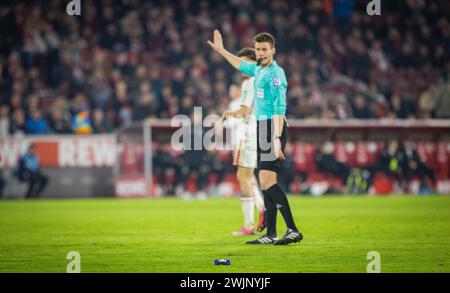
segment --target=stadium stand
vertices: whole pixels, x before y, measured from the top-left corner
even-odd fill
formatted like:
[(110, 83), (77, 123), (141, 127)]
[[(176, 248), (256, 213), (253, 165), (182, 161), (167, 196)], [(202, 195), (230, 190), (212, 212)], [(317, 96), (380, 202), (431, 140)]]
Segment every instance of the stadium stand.
[[(218, 26), (226, 36), (227, 47), (234, 51), (252, 44), (252, 36), (261, 31), (271, 31), (279, 41), (276, 60), (286, 71), (289, 78), (287, 118), (311, 120), (336, 119), (450, 119), (450, 46), (449, 3), (443, 0), (417, 1), (383, 1), (383, 18), (366, 15), (366, 1), (303, 0), (257, 1), (239, 0), (222, 1), (204, 0), (159, 1), (123, 0), (83, 1), (82, 17), (67, 16), (64, 1), (1, 1), (1, 27), (8, 27), (0, 41), (0, 140), (38, 134), (108, 134), (146, 118), (169, 119), (178, 114), (190, 115), (194, 106), (202, 106), (205, 114), (225, 112), (229, 100), (227, 87), (241, 77), (206, 47), (206, 41)], [(353, 168), (371, 166), (383, 149), (381, 143), (357, 142), (352, 145), (336, 142), (333, 147), (333, 156)], [(318, 145), (313, 143), (297, 142), (292, 145), (292, 160), (297, 171), (310, 173), (305, 180), (320, 182), (325, 175), (318, 172), (314, 158)], [(436, 144), (417, 143), (417, 150), (424, 162), (435, 170), (438, 178), (449, 178), (448, 149), (447, 142)], [(327, 177), (340, 191), (343, 187), (339, 181)], [(170, 183), (179, 177), (171, 173)], [(223, 155), (224, 164), (230, 161)]]

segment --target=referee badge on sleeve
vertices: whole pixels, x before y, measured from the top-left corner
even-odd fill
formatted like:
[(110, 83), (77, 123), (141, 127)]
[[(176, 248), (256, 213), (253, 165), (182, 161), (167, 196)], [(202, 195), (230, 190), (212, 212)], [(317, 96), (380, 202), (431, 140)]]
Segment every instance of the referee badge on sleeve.
[(273, 84), (276, 88), (277, 87), (281, 86), (282, 82), (280, 78), (278, 77), (274, 77), (273, 80)]
[(258, 88), (257, 91), (257, 97), (261, 99), (265, 98), (264, 97), (264, 90), (262, 88)]

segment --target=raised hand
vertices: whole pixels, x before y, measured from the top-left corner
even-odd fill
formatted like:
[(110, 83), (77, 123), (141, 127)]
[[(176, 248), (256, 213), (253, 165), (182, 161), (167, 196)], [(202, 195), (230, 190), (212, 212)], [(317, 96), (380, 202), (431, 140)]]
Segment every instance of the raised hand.
[(222, 37), (220, 32), (216, 29), (213, 34), (213, 42), (212, 42), (208, 40), (207, 42), (210, 46), (212, 48), (217, 51), (224, 50)]

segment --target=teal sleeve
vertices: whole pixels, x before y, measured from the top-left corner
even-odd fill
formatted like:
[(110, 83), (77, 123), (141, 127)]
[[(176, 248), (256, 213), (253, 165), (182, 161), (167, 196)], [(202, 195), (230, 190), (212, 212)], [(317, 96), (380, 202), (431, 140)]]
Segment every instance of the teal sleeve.
[(285, 74), (275, 74), (270, 82), (271, 94), (273, 98), (274, 102), (274, 115), (285, 115), (286, 111), (286, 102), (287, 82), (284, 75)]
[(255, 76), (255, 72), (257, 67), (256, 64), (247, 61), (243, 61), (240, 63), (239, 70), (239, 71), (245, 74), (246, 75), (251, 76)]

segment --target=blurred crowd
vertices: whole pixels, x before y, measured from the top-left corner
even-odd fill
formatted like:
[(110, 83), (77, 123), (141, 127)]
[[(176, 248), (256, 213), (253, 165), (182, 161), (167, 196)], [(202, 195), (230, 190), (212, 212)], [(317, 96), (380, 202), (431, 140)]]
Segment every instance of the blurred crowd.
[(246, 0), (212, 1), (82, 0), (82, 16), (70, 16), (66, 14), (67, 1), (51, 0), (47, 1), (1, 1), (0, 6), (2, 36), (0, 43), (0, 137), (25, 134), (68, 133), (107, 133), (147, 117), (170, 118), (177, 114), (190, 114), (194, 106), (202, 106), (206, 113), (222, 113), (229, 103), (228, 88), (231, 83), (240, 84), (241, 77), (205, 44), (211, 38), (213, 29), (218, 28), (223, 32), (225, 47), (234, 52), (243, 47), (253, 45), (252, 37), (258, 32), (270, 31), (277, 39), (276, 61), (286, 70), (289, 84), (288, 97), (288, 117), (309, 119), (384, 118), (450, 118), (449, 56), (450, 48), (449, 2), (444, 0), (383, 1), (382, 16), (367, 16), (366, 10), (367, 1), (355, 0), (254, 1)]
[[(288, 143), (285, 153), (286, 158), (282, 163), (280, 179), (280, 184), (286, 192), (296, 194), (309, 194), (317, 196), (327, 194), (385, 194), (389, 193), (402, 194), (408, 193), (425, 195), (437, 193), (437, 180), (442, 177), (436, 168), (423, 159), (419, 153), (416, 143), (408, 139), (404, 140), (391, 139), (383, 142), (379, 151), (374, 156), (373, 163), (352, 166), (349, 162), (339, 160), (333, 150), (336, 146), (330, 141), (317, 144), (313, 144), (312, 160), (314, 165), (306, 169), (298, 166), (293, 151), (293, 144)], [(188, 194), (199, 196), (203, 194), (219, 194), (223, 191), (218, 183), (233, 182), (229, 177), (234, 178), (234, 168), (231, 164), (231, 155), (214, 151), (201, 150), (176, 153), (171, 150), (170, 144), (164, 144), (158, 150), (153, 158), (154, 174), (159, 186), (161, 194), (181, 195)]]
[[(376, 193), (405, 193), (430, 194), (436, 191), (436, 170), (424, 160), (419, 154), (416, 143), (408, 139), (401, 141), (396, 139), (392, 139), (384, 142), (380, 153), (376, 155), (375, 163), (352, 167), (347, 162), (339, 161), (333, 151), (333, 144), (330, 142), (323, 143), (317, 146), (314, 153), (314, 162), (320, 174), (325, 174), (332, 175), (332, 178), (328, 178), (328, 185), (318, 193), (313, 188), (314, 182), (308, 182), (308, 178), (311, 174), (300, 172), (300, 180), (295, 180), (304, 183), (302, 192), (318, 195), (326, 193), (336, 194), (343, 193), (351, 194)], [(286, 177), (286, 188), (289, 190), (296, 182), (294, 181), (295, 175), (299, 171), (294, 171), (292, 175)], [(296, 170), (294, 164), (290, 163), (288, 170)], [(417, 191), (412, 187), (417, 183)]]

